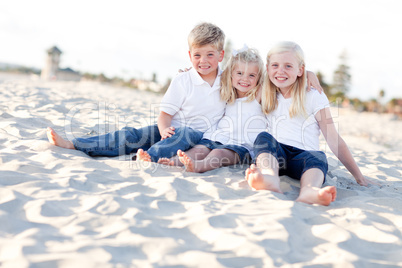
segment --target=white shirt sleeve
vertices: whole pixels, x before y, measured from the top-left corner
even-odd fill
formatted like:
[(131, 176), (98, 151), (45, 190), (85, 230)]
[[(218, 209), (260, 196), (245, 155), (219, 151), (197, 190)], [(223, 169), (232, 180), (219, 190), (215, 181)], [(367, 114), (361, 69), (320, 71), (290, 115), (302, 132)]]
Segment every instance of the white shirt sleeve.
[(315, 115), (316, 115), (316, 113), (325, 108), (330, 107), (328, 98), (327, 97), (323, 91), (321, 94), (318, 91), (314, 90), (314, 94), (312, 94), (311, 103), (312, 101), (311, 106), (308, 105), (307, 107), (312, 107), (312, 114)]
[(170, 115), (174, 115), (175, 114), (179, 111), (183, 104), (185, 100), (186, 92), (186, 88), (182, 85), (184, 85), (183, 81), (183, 75), (177, 75), (172, 81), (169, 87), (161, 101), (160, 107), (160, 111), (162, 111)]

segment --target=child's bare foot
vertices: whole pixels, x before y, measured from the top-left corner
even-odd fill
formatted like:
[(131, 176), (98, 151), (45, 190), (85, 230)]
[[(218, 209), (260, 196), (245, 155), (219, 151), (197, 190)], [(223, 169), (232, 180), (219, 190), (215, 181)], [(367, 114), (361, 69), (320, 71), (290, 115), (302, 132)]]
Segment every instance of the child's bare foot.
[(167, 158), (159, 158), (159, 159), (157, 163), (159, 164), (171, 166), (174, 166), (174, 163), (171, 159)]
[(195, 170), (194, 161), (187, 155), (183, 151), (179, 150), (178, 150), (177, 154), (181, 163), (183, 164), (186, 170), (186, 171), (191, 172), (196, 172)]
[(309, 204), (316, 204), (328, 206), (331, 202), (335, 201), (337, 191), (335, 186), (327, 186), (323, 188), (316, 188), (310, 187), (303, 190), (304, 189), (302, 189), (298, 198), (296, 201), (301, 202), (303, 202)]
[(280, 183), (279, 178), (275, 178), (274, 176), (262, 174), (260, 170), (253, 164), (246, 171), (245, 178), (249, 185), (253, 188), (257, 190), (268, 190), (280, 193), (283, 193), (280, 188)]
[(137, 154), (136, 153), (137, 158), (135, 159), (142, 161), (151, 162), (151, 157), (147, 152), (142, 149), (138, 149)]
[(72, 142), (67, 140), (66, 140), (56, 133), (52, 128), (48, 127), (47, 130), (47, 136), (50, 143), (57, 146), (68, 149), (75, 149), (75, 148)]

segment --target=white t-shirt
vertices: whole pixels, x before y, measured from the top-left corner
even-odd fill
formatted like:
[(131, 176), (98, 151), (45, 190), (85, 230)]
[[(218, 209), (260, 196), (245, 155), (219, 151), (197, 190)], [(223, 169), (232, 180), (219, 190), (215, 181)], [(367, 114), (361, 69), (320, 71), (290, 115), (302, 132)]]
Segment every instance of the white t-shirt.
[(216, 124), (223, 115), (225, 107), (225, 103), (220, 100), (220, 79), (222, 70), (218, 68), (218, 74), (212, 87), (205, 81), (201, 77), (193, 67), (190, 71), (178, 74), (172, 81), (160, 104), (160, 110), (168, 114), (173, 116), (171, 125), (174, 127), (187, 126), (202, 132), (216, 128)]
[(247, 97), (236, 99), (233, 104), (226, 105), (225, 115), (223, 117), (219, 122), (217, 126), (217, 130), (212, 133), (206, 133), (203, 138), (206, 138), (211, 140), (220, 142), (225, 145), (228, 144), (242, 146), (249, 150), (249, 152), (253, 158), (253, 150), (252, 150), (254, 142), (259, 133), (267, 131), (267, 120), (262, 111), (261, 106), (256, 99), (247, 103)]
[(315, 118), (315, 114), (320, 110), (330, 106), (328, 99), (324, 93), (320, 94), (317, 90), (313, 89), (306, 93), (305, 106), (307, 117), (301, 115), (291, 118), (290, 119), (289, 110), (292, 102), (292, 98), (285, 99), (282, 94), (278, 94), (278, 108), (267, 116), (268, 122), (268, 131), (278, 142), (305, 150), (310, 150), (319, 151), (319, 141), (320, 129), (318, 123)]

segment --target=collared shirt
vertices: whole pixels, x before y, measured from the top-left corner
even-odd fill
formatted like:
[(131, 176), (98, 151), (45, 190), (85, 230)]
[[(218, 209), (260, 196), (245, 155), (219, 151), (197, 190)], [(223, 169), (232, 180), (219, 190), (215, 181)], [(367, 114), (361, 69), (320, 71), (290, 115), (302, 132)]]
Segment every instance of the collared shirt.
[(190, 71), (178, 74), (172, 81), (161, 102), (160, 109), (162, 111), (173, 116), (171, 125), (174, 127), (187, 126), (202, 132), (215, 129), (218, 121), (221, 119), (224, 113), (225, 103), (220, 100), (220, 79), (222, 71), (219, 67), (218, 74), (212, 87), (199, 75), (197, 71), (192, 68)]

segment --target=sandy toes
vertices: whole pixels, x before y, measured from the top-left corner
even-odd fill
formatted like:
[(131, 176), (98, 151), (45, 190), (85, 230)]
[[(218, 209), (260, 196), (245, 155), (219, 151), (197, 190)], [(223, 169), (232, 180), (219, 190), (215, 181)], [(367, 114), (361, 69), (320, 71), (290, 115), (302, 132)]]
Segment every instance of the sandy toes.
[(186, 171), (191, 172), (195, 172), (195, 170), (194, 161), (184, 152), (180, 150), (178, 150), (177, 154), (179, 157), (180, 162), (183, 164), (186, 170)]
[(174, 163), (171, 159), (167, 158), (160, 158), (157, 163), (159, 164), (171, 166), (174, 166)]
[(51, 128), (49, 126), (47, 129), (47, 136), (50, 143), (57, 146), (68, 149), (75, 149), (75, 148), (72, 142), (64, 139)]
[(145, 151), (142, 149), (138, 149), (137, 154), (136, 153), (137, 158), (135, 159), (142, 161), (151, 162), (151, 158), (149, 154)]
[(335, 201), (336, 199), (337, 191), (335, 186), (327, 186), (319, 190), (318, 197), (320, 201), (325, 203), (329, 202), (328, 204)]
[[(316, 204), (328, 206), (331, 202), (335, 201), (337, 192), (336, 187), (332, 186), (328, 186), (321, 188), (307, 187), (301, 191), (299, 196), (296, 201), (305, 203), (310, 204)], [(280, 193), (283, 193), (280, 188), (280, 181), (276, 180), (274, 176), (262, 174), (260, 170), (253, 164), (246, 171), (246, 179), (249, 185), (253, 188), (257, 190), (268, 190)]]
[(279, 179), (274, 178), (273, 176), (267, 175), (264, 176), (258, 168), (253, 164), (246, 170), (245, 177), (245, 178), (249, 185), (256, 190), (268, 190), (280, 193), (283, 193), (280, 188), (280, 183)]
[(303, 202), (309, 204), (315, 204), (327, 206), (332, 202), (334, 202), (336, 198), (337, 191), (335, 186), (325, 186), (327, 187), (317, 189), (315, 188), (309, 188), (300, 193), (300, 195), (296, 201), (301, 202)]

